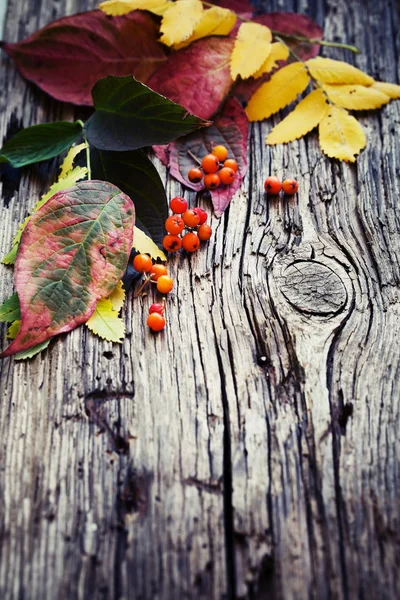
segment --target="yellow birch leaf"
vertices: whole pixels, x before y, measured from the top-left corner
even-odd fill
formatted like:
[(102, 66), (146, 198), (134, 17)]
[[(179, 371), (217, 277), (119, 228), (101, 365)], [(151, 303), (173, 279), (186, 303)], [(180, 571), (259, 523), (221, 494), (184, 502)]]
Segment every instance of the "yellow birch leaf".
[(263, 74), (271, 72), (273, 69), (278, 67), (277, 61), (283, 60), (287, 60), (289, 55), (289, 51), (288, 47), (279, 42), (275, 42), (271, 44), (271, 50), (270, 54), (259, 70), (254, 73), (253, 76), (255, 78), (260, 78)]
[(15, 320), (9, 327), (7, 331), (6, 337), (9, 339), (14, 339), (17, 335), (19, 331), (21, 323), (21, 320)]
[(263, 25), (256, 23), (243, 23), (240, 27), (235, 41), (235, 45), (231, 57), (231, 75), (234, 81), (238, 75), (245, 79), (253, 75), (261, 67), (268, 57), (271, 51), (271, 46), (272, 34), (270, 29)]
[(59, 181), (65, 178), (73, 169), (74, 161), (76, 157), (82, 150), (86, 149), (86, 142), (81, 144), (70, 148), (60, 168), (61, 169), (60, 174), (58, 180)]
[(134, 227), (133, 244), (133, 248), (140, 253), (144, 253), (149, 254), (155, 261), (159, 257), (162, 261), (166, 261), (167, 259), (165, 255), (150, 238), (141, 230), (136, 226)]
[(118, 16), (126, 14), (134, 10), (146, 10), (154, 14), (161, 15), (165, 12), (168, 4), (168, 0), (109, 0), (101, 3), (99, 6), (100, 10), (111, 16)]
[(266, 138), (266, 143), (271, 145), (285, 143), (301, 138), (317, 126), (328, 111), (328, 106), (325, 95), (320, 89), (316, 89), (304, 98), (286, 118), (276, 125)]
[(192, 35), (188, 39), (181, 43), (174, 45), (174, 49), (178, 50), (201, 38), (212, 35), (220, 35), (224, 36), (228, 35), (235, 25), (236, 21), (236, 14), (228, 9), (217, 6), (213, 6), (209, 10), (203, 11), (201, 19), (195, 28)]
[(378, 108), (390, 101), (390, 97), (381, 91), (371, 86), (369, 87), (358, 85), (324, 85), (324, 90), (327, 94), (331, 102), (337, 106), (350, 110), (369, 110)]
[(109, 341), (121, 343), (125, 334), (125, 326), (123, 320), (118, 316), (118, 312), (114, 310), (110, 299), (102, 299), (97, 302), (95, 310), (86, 323), (88, 327), (92, 332), (100, 337)]
[(350, 64), (337, 60), (320, 57), (316, 57), (305, 62), (312, 77), (323, 83), (336, 85), (349, 84), (358, 84), (368, 86), (372, 85), (374, 82), (373, 78)]
[(121, 309), (124, 303), (125, 297), (125, 292), (122, 281), (119, 281), (119, 282), (115, 288), (112, 293), (108, 298), (112, 304), (113, 310), (117, 312), (118, 313)]
[(392, 99), (399, 99), (400, 97), (400, 85), (393, 84), (384, 82), (377, 82), (375, 81), (372, 86), (373, 88), (378, 90), (389, 96)]
[(159, 31), (163, 34), (159, 40), (169, 46), (182, 42), (189, 38), (202, 17), (203, 11), (203, 6), (201, 0), (178, 0), (170, 4), (164, 14)]
[(250, 121), (255, 121), (262, 120), (267, 118), (295, 100), (298, 94), (303, 92), (309, 84), (310, 78), (304, 65), (300, 61), (286, 66), (274, 73), (269, 81), (261, 85), (256, 91), (250, 99), (245, 111)]
[(344, 109), (333, 106), (330, 106), (328, 112), (319, 125), (319, 141), (322, 150), (328, 157), (351, 162), (355, 162), (355, 155), (359, 153), (366, 145), (366, 138), (363, 129), (356, 119), (352, 116)]

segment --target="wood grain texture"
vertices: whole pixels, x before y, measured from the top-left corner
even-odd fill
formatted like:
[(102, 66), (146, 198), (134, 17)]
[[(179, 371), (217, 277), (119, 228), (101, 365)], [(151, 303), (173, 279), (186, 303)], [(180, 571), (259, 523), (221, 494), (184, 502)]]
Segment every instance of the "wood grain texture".
[[(169, 265), (177, 284), (168, 305), (168, 329), (157, 337), (146, 331), (144, 315), (152, 299), (129, 299), (125, 312), (127, 338), (121, 347), (96, 339), (83, 327), (54, 341), (42, 355), (25, 364), (6, 359), (0, 365), (1, 381), (0, 428), (1, 450), (0, 507), (0, 597), (7, 599), (223, 599), (392, 599), (400, 596), (399, 471), (400, 378), (399, 367), (400, 296), (399, 292), (400, 102), (393, 102), (381, 110), (360, 116), (369, 144), (353, 166), (323, 158), (315, 134), (287, 146), (265, 147), (264, 138), (278, 118), (253, 126), (249, 143), (250, 171), (241, 189), (220, 221), (213, 218), (213, 241), (194, 257), (174, 257)], [(363, 53), (355, 56), (334, 49), (323, 55), (348, 60), (378, 79), (400, 83), (400, 17), (396, 1), (279, 0), (265, 3), (266, 9), (303, 11), (324, 26), (325, 38), (356, 44)], [(0, 139), (11, 136), (20, 126), (76, 116), (72, 107), (54, 102), (24, 81), (4, 54), (0, 60), (3, 88), (0, 97)], [(55, 162), (16, 174), (10, 170), (1, 171), (0, 252), (7, 252), (16, 228), (54, 177)], [(96, 6), (95, 2), (70, 0), (9, 0), (4, 39), (14, 43), (54, 18)], [(292, 201), (266, 200), (261, 183), (269, 173), (298, 178), (300, 192)], [(0, 298), (12, 293), (12, 273), (1, 265)], [(182, 192), (157, 162), (169, 195)]]

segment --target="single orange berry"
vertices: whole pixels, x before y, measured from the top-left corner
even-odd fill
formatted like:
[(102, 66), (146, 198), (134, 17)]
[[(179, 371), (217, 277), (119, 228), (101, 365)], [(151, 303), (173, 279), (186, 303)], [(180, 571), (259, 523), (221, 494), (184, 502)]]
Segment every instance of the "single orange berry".
[(166, 294), (172, 290), (173, 286), (173, 279), (170, 277), (166, 275), (161, 275), (157, 281), (157, 288), (160, 293)]
[(234, 159), (226, 159), (224, 163), (224, 167), (230, 168), (236, 172), (238, 171), (238, 164), (236, 160)]
[(190, 182), (194, 183), (198, 183), (202, 180), (203, 176), (203, 171), (199, 168), (192, 168), (188, 173), (188, 178)]
[(190, 233), (185, 234), (182, 240), (182, 247), (188, 252), (193, 252), (197, 250), (200, 246), (200, 240), (197, 234), (193, 232), (188, 232)]
[(139, 254), (134, 257), (133, 262), (133, 266), (135, 270), (141, 273), (146, 273), (150, 272), (151, 268), (152, 268), (153, 264), (152, 260), (150, 256), (146, 254)]
[(197, 233), (198, 236), (201, 241), (205, 241), (209, 240), (212, 234), (212, 228), (207, 224), (203, 224), (198, 228)]
[(165, 228), (169, 234), (177, 235), (183, 231), (185, 224), (183, 220), (180, 216), (176, 215), (174, 215), (170, 217), (165, 221)]
[(267, 193), (271, 195), (278, 195), (282, 188), (282, 183), (279, 178), (274, 176), (269, 176), (264, 182), (264, 188)]
[(204, 184), (207, 190), (213, 190), (217, 188), (220, 184), (220, 179), (218, 175), (219, 174), (214, 173), (213, 174), (209, 174), (205, 175), (204, 180)]
[(149, 314), (156, 313), (154, 312), (161, 314), (161, 316), (164, 312), (165, 308), (164, 304), (158, 303), (153, 303), (149, 308)]
[(179, 250), (181, 246), (181, 239), (180, 237), (176, 235), (169, 234), (164, 237), (163, 242), (163, 247), (169, 252), (175, 252)]
[(200, 217), (195, 210), (189, 209), (183, 213), (182, 218), (185, 224), (190, 228), (195, 227), (199, 224), (200, 220)]
[(154, 264), (150, 272), (151, 278), (153, 281), (157, 281), (160, 276), (165, 275), (168, 273), (167, 268), (164, 264), (157, 263), (155, 264)]
[(152, 331), (158, 332), (164, 329), (166, 324), (165, 317), (164, 319), (163, 315), (157, 312), (153, 312), (148, 316), (147, 320), (147, 324)]
[(282, 184), (282, 186), (283, 190), (286, 195), (292, 195), (296, 193), (299, 187), (298, 182), (294, 179), (286, 179)]
[(179, 196), (172, 198), (169, 205), (172, 212), (177, 214), (181, 214), (187, 210), (188, 206), (187, 201), (182, 197)]
[(201, 164), (203, 169), (205, 173), (216, 173), (219, 168), (219, 161), (217, 157), (213, 154), (207, 154), (203, 159)]
[(234, 180), (236, 176), (236, 172), (231, 168), (227, 167), (223, 167), (219, 172), (220, 181), (225, 185), (230, 185)]
[(213, 154), (217, 157), (220, 162), (222, 162), (226, 160), (228, 156), (228, 152), (227, 148), (223, 145), (216, 145), (212, 150), (212, 154)]
[(197, 213), (200, 219), (199, 224), (200, 225), (201, 225), (207, 221), (208, 216), (206, 212), (203, 208), (199, 207), (195, 207), (194, 209), (193, 207), (193, 211)]

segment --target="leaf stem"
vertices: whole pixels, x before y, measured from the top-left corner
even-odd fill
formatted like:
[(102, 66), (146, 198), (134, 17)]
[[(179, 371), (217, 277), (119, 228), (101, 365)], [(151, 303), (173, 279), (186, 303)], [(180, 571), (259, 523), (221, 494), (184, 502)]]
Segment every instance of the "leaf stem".
[(85, 136), (84, 139), (86, 146), (86, 153), (87, 171), (88, 169), (87, 178), (89, 180), (91, 180), (91, 170), (90, 151), (90, 146)]

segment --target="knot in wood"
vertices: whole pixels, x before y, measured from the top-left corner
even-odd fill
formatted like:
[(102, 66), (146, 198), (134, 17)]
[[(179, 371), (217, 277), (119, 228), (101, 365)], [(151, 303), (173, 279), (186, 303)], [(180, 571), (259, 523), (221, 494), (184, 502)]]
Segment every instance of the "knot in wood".
[(337, 314), (343, 310), (346, 304), (347, 298), (347, 292), (344, 284), (340, 276), (329, 267), (322, 263), (314, 260), (297, 260), (287, 266), (282, 275), (281, 285), (280, 290), (288, 302), (299, 311), (303, 313), (324, 316), (332, 316)]

